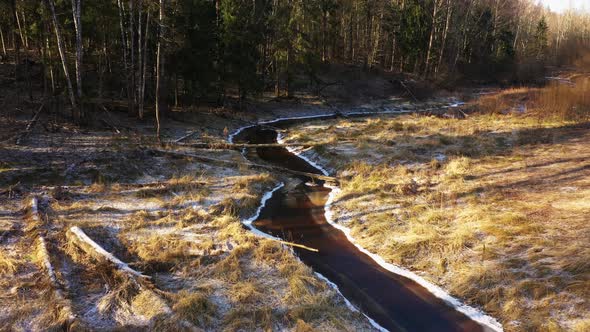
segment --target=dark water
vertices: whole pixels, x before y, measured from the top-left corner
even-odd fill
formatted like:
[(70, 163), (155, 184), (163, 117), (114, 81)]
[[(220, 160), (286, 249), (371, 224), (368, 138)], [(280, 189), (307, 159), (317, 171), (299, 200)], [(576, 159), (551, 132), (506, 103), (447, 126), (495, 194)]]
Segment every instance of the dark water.
[[(383, 327), (391, 331), (483, 331), (482, 326), (449, 306), (412, 280), (395, 274), (381, 267), (368, 256), (357, 249), (342, 232), (328, 224), (324, 215), (324, 208), (330, 189), (323, 187), (321, 183), (314, 186), (303, 184), (311, 180), (302, 177), (303, 182), (294, 189), (277, 191), (267, 203), (255, 225), (260, 230), (284, 239), (318, 249), (318, 253), (298, 248), (294, 248), (302, 261), (337, 285), (344, 296), (362, 311)], [(249, 152), (270, 163), (296, 170), (321, 174), (321, 172), (300, 158), (283, 148), (258, 148)], [(254, 127), (243, 131), (237, 138), (240, 142), (261, 143), (276, 143), (277, 133), (273, 130)]]

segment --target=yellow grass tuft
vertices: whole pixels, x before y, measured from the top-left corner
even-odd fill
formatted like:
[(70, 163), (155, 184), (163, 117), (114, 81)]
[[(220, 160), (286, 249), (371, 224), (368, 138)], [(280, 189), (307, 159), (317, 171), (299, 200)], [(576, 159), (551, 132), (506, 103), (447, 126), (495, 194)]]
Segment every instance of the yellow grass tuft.
[(4, 251), (0, 250), (0, 275), (9, 275), (15, 273), (18, 269), (19, 261), (11, 257), (6, 253)]
[(215, 318), (217, 307), (209, 298), (207, 294), (200, 291), (193, 292), (185, 291), (184, 290), (175, 295), (176, 301), (172, 308), (174, 312), (182, 318), (199, 326), (208, 326)]

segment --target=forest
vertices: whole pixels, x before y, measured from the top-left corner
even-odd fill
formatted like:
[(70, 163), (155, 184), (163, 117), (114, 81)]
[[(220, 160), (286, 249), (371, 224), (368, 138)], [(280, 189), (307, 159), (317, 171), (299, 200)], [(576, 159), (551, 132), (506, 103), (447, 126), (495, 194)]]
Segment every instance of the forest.
[(572, 63), (588, 46), (590, 38), (589, 16), (572, 11), (562, 14), (553, 13), (531, 0), (462, 0), (338, 1), (334, 0), (244, 1), (235, 0), (123, 1), (88, 1), (82, 6), (80, 1), (15, 1), (3, 1), (0, 19), (3, 59), (16, 62), (15, 77), (26, 81), (23, 93), (32, 96), (30, 79), (42, 80), (44, 96), (63, 97), (71, 105), (73, 118), (78, 122), (88, 116), (97, 102), (106, 98), (126, 99), (129, 113), (142, 119), (147, 105), (167, 110), (180, 105), (206, 104), (220, 106), (272, 91), (276, 97), (291, 97), (295, 91), (305, 87), (319, 94), (326, 85), (335, 84), (322, 79), (322, 73), (330, 70), (330, 65), (350, 65), (366, 70), (406, 73), (451, 86), (467, 80), (512, 83), (533, 82), (544, 73), (546, 66)]
[(569, 9), (555, 10), (556, 1), (541, 0), (1, 0), (0, 15), (0, 331), (434, 331), (590, 331), (590, 8), (571, 0)]

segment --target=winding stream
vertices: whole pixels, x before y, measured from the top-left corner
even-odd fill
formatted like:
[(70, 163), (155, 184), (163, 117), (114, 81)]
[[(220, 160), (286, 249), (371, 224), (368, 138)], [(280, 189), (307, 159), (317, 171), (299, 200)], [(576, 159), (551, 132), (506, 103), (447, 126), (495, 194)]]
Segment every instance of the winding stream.
[[(344, 297), (382, 328), (391, 331), (490, 331), (498, 328), (482, 324), (462, 313), (452, 306), (415, 281), (386, 269), (373, 258), (349, 241), (347, 235), (327, 222), (325, 214), (325, 206), (332, 189), (320, 182), (315, 184), (309, 178), (301, 177), (298, 184), (286, 186), (276, 190), (261, 211), (254, 224), (257, 229), (267, 234), (320, 250), (315, 252), (294, 247), (295, 251), (302, 261), (337, 286)], [(246, 150), (243, 154), (249, 159), (261, 159), (269, 163), (300, 171), (322, 174), (321, 170), (282, 147), (266, 147)], [(257, 144), (276, 143), (278, 134), (276, 130), (262, 125), (258, 125), (240, 129), (233, 139), (236, 142)], [(285, 128), (298, 120), (283, 120), (272, 123), (274, 127)]]

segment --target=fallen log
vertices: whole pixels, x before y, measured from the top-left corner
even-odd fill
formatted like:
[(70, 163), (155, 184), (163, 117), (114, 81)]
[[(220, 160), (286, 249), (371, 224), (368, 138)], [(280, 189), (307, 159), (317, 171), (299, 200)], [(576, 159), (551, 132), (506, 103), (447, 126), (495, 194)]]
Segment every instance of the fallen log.
[(276, 240), (272, 238), (269, 238), (272, 240), (280, 243), (286, 245), (294, 247), (302, 248), (303, 249), (314, 252), (319, 252), (319, 250), (315, 248), (309, 247), (304, 245), (286, 241), (280, 240)]
[[(124, 189), (137, 189), (164, 188), (170, 185), (174, 185), (174, 183), (163, 181), (158, 182), (136, 183), (114, 183), (109, 185), (113, 186), (115, 185)], [(72, 185), (70, 186), (40, 186), (39, 188), (43, 190), (56, 190), (60, 189), (67, 190), (76, 190), (90, 187), (87, 185)], [(181, 183), (181, 184), (192, 185), (205, 185), (209, 183), (205, 181), (190, 181)], [(0, 192), (1, 195), (4, 192)]]
[(24, 132), (18, 135), (17, 134), (16, 142), (14, 142), (18, 145), (20, 144), (21, 140), (25, 138), (30, 132), (37, 122), (42, 111), (45, 107), (45, 101), (44, 101), (39, 108), (30, 121), (27, 125)]
[(269, 148), (274, 147), (278, 148), (283, 147), (311, 147), (325, 145), (328, 143), (268, 143), (260, 144), (238, 143), (232, 143), (220, 142), (218, 143), (177, 143), (173, 145), (184, 146), (193, 148), (210, 149), (232, 149), (255, 148)]
[[(115, 268), (124, 272), (131, 281), (141, 290), (149, 293), (159, 304), (163, 313), (170, 316), (177, 316), (174, 312), (158, 294), (154, 290), (152, 285), (145, 280), (151, 279), (151, 278), (129, 267), (129, 265), (123, 262), (107, 251), (91, 239), (77, 226), (72, 226), (66, 234), (75, 244), (89, 255), (95, 258), (106, 260), (114, 264)], [(187, 320), (179, 319), (178, 323), (185, 328), (191, 331), (200, 331), (196, 326)]]
[(234, 166), (238, 165), (242, 166), (258, 168), (269, 170), (271, 171), (287, 173), (299, 176), (303, 176), (328, 182), (332, 184), (338, 184), (339, 182), (337, 178), (329, 176), (300, 171), (293, 170), (277, 166), (257, 164), (249, 162), (242, 162), (230, 161), (196, 155), (194, 154), (179, 152), (170, 151), (158, 149), (151, 149), (152, 152), (157, 153), (171, 155), (181, 157), (187, 157), (206, 162), (216, 163), (221, 165)]
[(108, 252), (86, 235), (83, 230), (76, 226), (72, 226), (66, 234), (68, 238), (87, 254), (97, 259), (111, 262), (120, 270), (132, 276), (148, 279), (150, 278), (133, 269), (110, 253)]
[[(57, 298), (62, 304), (62, 309), (66, 319), (66, 326), (72, 326), (76, 320), (76, 316), (73, 312), (70, 301), (66, 299), (56, 276), (55, 271), (51, 263), (50, 257), (46, 242), (43, 236), (39, 235), (38, 240), (38, 245), (37, 254), (43, 269), (44, 269), (48, 276)], [(38, 209), (38, 201), (35, 196), (31, 201), (31, 217), (35, 222), (39, 222), (41, 220)]]
[(193, 131), (179, 138), (174, 141), (175, 143), (179, 143), (180, 142), (197, 133), (199, 131)]

